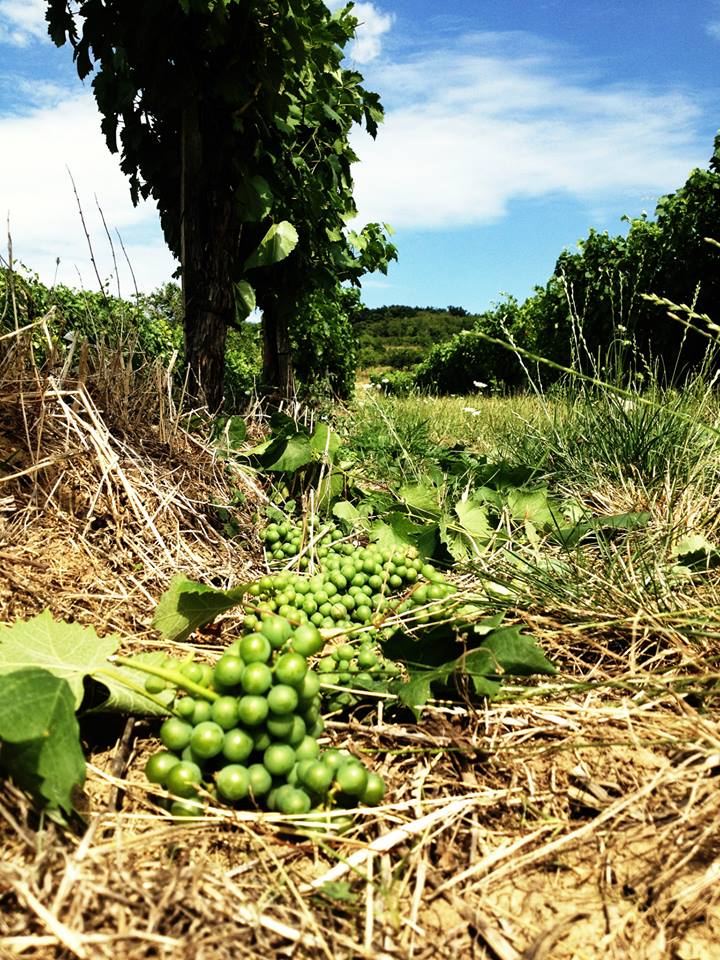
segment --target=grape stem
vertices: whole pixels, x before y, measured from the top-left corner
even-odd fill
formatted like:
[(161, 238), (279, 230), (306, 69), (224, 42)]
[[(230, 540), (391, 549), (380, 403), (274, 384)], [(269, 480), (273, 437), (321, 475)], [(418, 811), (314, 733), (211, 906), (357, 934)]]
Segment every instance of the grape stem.
[(156, 676), (194, 695), (213, 702), (220, 698), (220, 694), (203, 686), (191, 680), (178, 671), (154, 666), (147, 664), (140, 664), (130, 658), (114, 657), (113, 662), (150, 675)]

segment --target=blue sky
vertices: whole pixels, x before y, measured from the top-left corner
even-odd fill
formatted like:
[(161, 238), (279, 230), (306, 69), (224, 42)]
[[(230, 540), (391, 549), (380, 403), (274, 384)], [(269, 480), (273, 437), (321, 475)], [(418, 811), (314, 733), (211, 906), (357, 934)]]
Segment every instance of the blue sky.
[[(361, 219), (391, 222), (400, 256), (387, 275), (365, 279), (362, 296), (369, 307), (390, 303), (457, 305), (479, 312), (507, 292), (523, 298), (547, 278), (561, 249), (574, 246), (592, 228), (622, 232), (622, 214), (652, 213), (657, 197), (680, 186), (693, 166), (706, 166), (720, 121), (720, 0), (493, 0), (379, 0), (355, 4), (362, 25), (350, 56), (370, 87), (380, 92), (388, 115), (376, 141), (359, 132), (353, 141), (361, 160), (354, 173)], [(162, 240), (155, 209), (149, 203), (135, 210), (116, 160), (105, 148), (90, 90), (78, 82), (68, 49), (56, 49), (45, 36), (44, 0), (0, 0), (0, 216), (10, 221), (15, 256), (51, 283), (54, 277), (73, 286), (96, 286), (67, 168), (76, 181), (100, 271), (116, 287), (115, 268), (98, 209), (100, 205), (115, 243), (121, 292), (130, 295), (133, 286), (115, 235), (119, 231), (140, 286), (148, 290), (169, 278), (174, 266)]]

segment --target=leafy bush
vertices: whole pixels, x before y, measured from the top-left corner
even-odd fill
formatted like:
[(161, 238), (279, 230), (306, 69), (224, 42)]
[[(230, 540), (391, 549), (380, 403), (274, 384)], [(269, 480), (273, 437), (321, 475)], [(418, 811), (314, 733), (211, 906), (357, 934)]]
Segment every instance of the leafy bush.
[(509, 350), (488, 342), (480, 336), (481, 332), (503, 341), (511, 341), (522, 347), (527, 347), (531, 343), (526, 325), (524, 309), (514, 298), (510, 297), (495, 309), (478, 317), (473, 330), (461, 332), (448, 341), (435, 347), (415, 373), (415, 384), (420, 388), (433, 390), (445, 394), (449, 393), (460, 394), (474, 392), (476, 383), (501, 384), (510, 388), (517, 388), (525, 382), (525, 374), (518, 357)]
[(319, 399), (328, 395), (343, 399), (350, 397), (354, 390), (356, 366), (356, 355), (352, 324), (356, 315), (361, 308), (359, 291), (355, 288), (344, 287), (339, 284), (330, 291), (319, 290), (314, 292), (305, 299), (292, 327), (292, 345), (296, 376), (299, 383), (300, 393), (309, 398)]

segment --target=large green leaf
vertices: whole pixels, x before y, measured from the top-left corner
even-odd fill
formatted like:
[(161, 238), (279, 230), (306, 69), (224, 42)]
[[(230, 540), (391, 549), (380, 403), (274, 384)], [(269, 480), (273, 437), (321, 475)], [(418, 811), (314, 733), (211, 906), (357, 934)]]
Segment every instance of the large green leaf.
[(320, 421), (316, 425), (310, 440), (310, 445), (313, 451), (319, 456), (333, 460), (340, 446), (341, 441), (337, 433), (330, 428), (326, 423)]
[(310, 438), (305, 434), (299, 433), (291, 437), (282, 439), (268, 448), (263, 458), (264, 469), (271, 471), (292, 473), (313, 461), (315, 457)]
[(43, 669), (32, 667), (0, 675), (0, 767), (11, 776), (17, 784), (48, 804), (51, 809), (61, 809), (68, 813), (73, 809), (72, 790), (85, 781), (85, 761), (79, 741), (79, 729), (75, 713), (75, 697), (67, 681)]
[(255, 250), (248, 258), (245, 263), (245, 268), (250, 269), (258, 267), (270, 266), (284, 260), (295, 248), (299, 240), (296, 228), (289, 221), (283, 221), (271, 226)]
[(27, 621), (18, 621), (12, 625), (0, 625), (0, 676), (23, 669), (39, 667), (67, 681), (75, 699), (75, 708), (79, 707), (84, 695), (83, 681), (85, 676), (106, 667), (108, 657), (117, 651), (120, 639), (113, 634), (100, 639), (92, 626), (55, 621), (47, 610)]
[(462, 500), (455, 504), (455, 510), (462, 530), (479, 543), (486, 543), (492, 538), (494, 531), (489, 521), (486, 506), (473, 500)]
[(168, 588), (159, 601), (151, 624), (167, 639), (175, 641), (183, 641), (198, 627), (213, 621), (217, 615), (241, 604), (247, 592), (247, 585), (239, 585), (228, 590), (222, 590), (191, 581), (182, 574), (178, 574), (172, 580)]
[(398, 495), (410, 511), (429, 515), (435, 519), (440, 515), (439, 494), (438, 488), (431, 484), (418, 483), (405, 485), (398, 490)]

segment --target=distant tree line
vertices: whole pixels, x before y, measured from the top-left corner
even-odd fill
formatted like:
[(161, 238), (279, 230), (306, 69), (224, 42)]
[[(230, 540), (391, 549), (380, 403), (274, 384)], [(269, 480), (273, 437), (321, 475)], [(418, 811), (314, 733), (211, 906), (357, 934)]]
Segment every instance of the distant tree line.
[[(522, 303), (511, 297), (474, 319), (472, 332), (461, 333), (432, 349), (416, 371), (415, 385), (441, 392), (471, 391), (475, 382), (493, 383), (503, 388), (518, 388), (527, 382), (525, 369), (515, 354), (480, 337), (482, 332), (565, 366), (580, 363), (597, 369), (614, 360), (622, 369), (613, 373), (626, 379), (641, 375), (650, 365), (663, 383), (680, 384), (703, 362), (718, 366), (708, 349), (718, 338), (702, 319), (694, 318), (690, 329), (669, 314), (676, 312), (656, 298), (686, 307), (720, 321), (720, 169), (720, 137), (718, 133), (708, 169), (694, 169), (682, 188), (659, 199), (652, 219), (644, 215), (630, 221), (627, 236), (613, 236), (593, 230), (575, 252), (563, 251), (548, 282)], [(541, 372), (546, 383), (559, 375), (546, 365)]]

